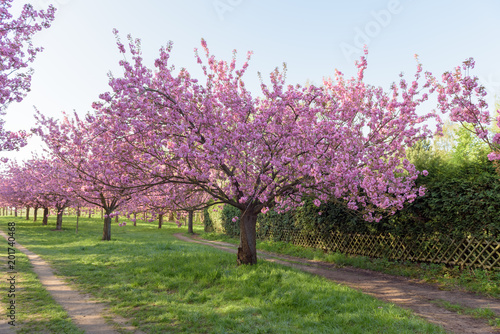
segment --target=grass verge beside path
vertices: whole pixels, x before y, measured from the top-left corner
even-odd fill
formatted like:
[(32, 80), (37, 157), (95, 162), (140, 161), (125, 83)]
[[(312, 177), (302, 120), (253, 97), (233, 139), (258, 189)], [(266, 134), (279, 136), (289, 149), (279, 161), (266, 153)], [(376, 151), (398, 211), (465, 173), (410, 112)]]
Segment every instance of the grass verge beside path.
[(6, 230), (7, 221), (16, 221), (16, 239), (26, 247), (51, 262), (58, 273), (67, 277), (82, 290), (109, 304), (113, 312), (132, 320), (134, 325), (145, 332), (156, 333), (166, 332), (171, 333), (445, 333), (441, 328), (425, 322), (408, 311), (316, 276), (275, 264), (262, 261), (257, 266), (236, 266), (235, 256), (206, 246), (183, 242), (173, 238), (172, 234), (180, 231), (172, 224), (167, 224), (160, 230), (153, 224), (138, 222), (138, 226), (112, 227), (112, 241), (101, 241), (102, 223), (99, 219), (80, 219), (79, 234), (74, 233), (74, 218), (65, 217), (62, 232), (51, 231), (53, 222), (44, 227), (38, 222), (34, 223), (19, 218), (1, 217), (0, 228)]
[[(324, 253), (322, 250), (297, 246), (284, 242), (269, 241), (257, 241), (257, 249), (259, 250), (300, 257), (308, 259), (334, 263), (340, 266), (350, 266), (363, 269), (368, 269), (381, 272), (388, 274), (408, 277), (418, 279), (428, 283), (437, 283), (443, 290), (459, 290), (477, 293), (490, 297), (500, 298), (500, 272), (477, 269), (461, 270), (458, 267), (452, 268), (437, 264), (424, 264), (412, 263), (408, 261), (392, 261), (382, 258), (371, 258), (363, 256), (347, 255), (339, 253)], [(195, 232), (200, 234), (202, 238), (209, 240), (220, 241), (236, 244), (240, 243), (238, 239), (215, 233), (205, 233), (201, 228)]]
[[(15, 256), (15, 274), (7, 274), (7, 270), (2, 270), (3, 275), (1, 280), (0, 289), (3, 311), (8, 307), (11, 300), (15, 301), (16, 313), (15, 326), (10, 328), (15, 329), (17, 333), (24, 333), (28, 334), (37, 333), (56, 333), (79, 334), (84, 333), (72, 321), (65, 310), (58, 304), (44, 288), (33, 271), (28, 257), (16, 249)], [(15, 276), (15, 296), (8, 297), (8, 292), (10, 288), (10, 284), (6, 279), (13, 275)], [(2, 250), (7, 254), (8, 245), (6, 240), (0, 236)], [(1, 268), (6, 268), (3, 263)], [(0, 313), (5, 316), (5, 312)]]

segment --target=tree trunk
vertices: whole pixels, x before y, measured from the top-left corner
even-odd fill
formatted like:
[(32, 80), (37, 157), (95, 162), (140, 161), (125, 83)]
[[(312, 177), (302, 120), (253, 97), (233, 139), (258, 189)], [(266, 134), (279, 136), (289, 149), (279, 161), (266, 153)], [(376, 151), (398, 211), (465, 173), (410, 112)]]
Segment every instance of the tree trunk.
[(256, 230), (257, 214), (252, 211), (254, 211), (252, 207), (250, 207), (244, 212), (242, 211), (240, 219), (240, 243), (238, 247), (237, 257), (237, 261), (238, 265), (247, 264), (252, 265), (257, 263), (256, 240)]
[(30, 220), (29, 219), (30, 206), (27, 206), (26, 209), (26, 220)]
[(191, 210), (189, 211), (188, 212), (188, 233), (193, 234), (194, 234), (193, 229), (193, 213), (195, 213)]
[(57, 213), (56, 226), (56, 230), (62, 230), (62, 222), (64, 211), (64, 209), (60, 210), (58, 208)]
[(92, 218), (92, 208), (91, 210), (89, 207), (88, 218)]
[(170, 221), (174, 221), (175, 217), (174, 219), (174, 212), (172, 211), (169, 212), (168, 220)]
[(17, 217), (17, 207), (15, 207), (14, 210), (14, 216)]
[(103, 210), (101, 207), (101, 219), (103, 219)]
[(108, 216), (110, 215), (108, 214), (107, 213), (105, 219), (104, 217), (103, 235), (102, 240), (107, 241), (111, 240), (111, 224), (112, 218)]
[(137, 215), (135, 212), (133, 215), (134, 219), (133, 226), (136, 226), (136, 221)]
[(119, 217), (117, 214), (115, 217), (115, 222), (118, 223), (119, 221)]
[(76, 226), (76, 230), (75, 233), (78, 233), (79, 220), (80, 214), (80, 208), (78, 205), (77, 210)]
[(163, 214), (159, 214), (159, 222), (158, 227), (159, 229), (162, 228), (163, 218)]
[(34, 216), (33, 220), (34, 222), (37, 221), (37, 217), (38, 207), (34, 207), (34, 211), (33, 216)]
[(48, 223), (48, 218), (49, 210), (48, 208), (44, 208), (43, 215), (42, 225), (47, 225)]

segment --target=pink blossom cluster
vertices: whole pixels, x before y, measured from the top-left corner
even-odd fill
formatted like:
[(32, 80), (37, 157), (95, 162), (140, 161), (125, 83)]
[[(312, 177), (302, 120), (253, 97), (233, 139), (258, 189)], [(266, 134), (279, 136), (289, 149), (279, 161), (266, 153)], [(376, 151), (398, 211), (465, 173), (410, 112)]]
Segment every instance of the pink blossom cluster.
[[(14, 19), (10, 11), (12, 0), (0, 0), (0, 115), (4, 115), (6, 107), (13, 101), (20, 102), (30, 89), (31, 79), (33, 71), (27, 67), (35, 58), (36, 54), (43, 49), (32, 45), (32, 36), (37, 32), (44, 28), (48, 28), (54, 19), (55, 9), (52, 5), (45, 11), (42, 10), (38, 11), (34, 10), (33, 6), (28, 4), (24, 6), (18, 18)], [(17, 133), (9, 132), (4, 129), (4, 121), (0, 119), (0, 150), (13, 150), (26, 145), (27, 134), (21, 131)]]
[[(442, 75), (442, 83), (438, 83), (436, 79), (433, 84), (438, 93), (438, 106), (441, 112), (449, 115), (451, 121), (472, 124), (474, 127), (473, 131), (476, 136), (487, 143), (490, 147), (492, 151), (488, 156), (490, 160), (500, 160), (500, 134), (496, 134), (490, 138), (488, 129), (486, 127), (491, 121), (486, 98), (487, 93), (485, 87), (479, 84), (477, 77), (471, 75), (470, 72), (475, 66), (475, 61), (471, 58), (464, 61), (462, 67), (456, 67), (453, 72), (447, 72)], [(497, 123), (500, 127), (500, 110), (497, 110)]]

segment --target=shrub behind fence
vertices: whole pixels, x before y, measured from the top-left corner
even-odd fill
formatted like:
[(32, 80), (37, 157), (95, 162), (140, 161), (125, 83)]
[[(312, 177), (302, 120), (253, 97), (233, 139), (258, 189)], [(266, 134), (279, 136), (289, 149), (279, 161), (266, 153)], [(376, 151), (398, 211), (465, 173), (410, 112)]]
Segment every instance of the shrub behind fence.
[(455, 239), (444, 236), (422, 237), (403, 237), (386, 234), (373, 235), (369, 234), (351, 234), (336, 232), (320, 235), (307, 234), (299, 231), (287, 230), (269, 231), (262, 238), (272, 240), (289, 242), (300, 246), (318, 248), (330, 252), (340, 252), (346, 254), (359, 255), (371, 257), (384, 257), (392, 260), (413, 261), (442, 264), (464, 268), (479, 268), (489, 270), (500, 270), (500, 242), (493, 240), (485, 240), (471, 236), (460, 239)]

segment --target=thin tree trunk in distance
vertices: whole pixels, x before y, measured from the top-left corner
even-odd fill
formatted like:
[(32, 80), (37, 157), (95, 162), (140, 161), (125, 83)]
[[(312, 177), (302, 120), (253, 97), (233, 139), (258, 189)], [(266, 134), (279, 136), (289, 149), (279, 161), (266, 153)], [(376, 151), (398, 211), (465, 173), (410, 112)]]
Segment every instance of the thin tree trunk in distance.
[(76, 232), (74, 233), (78, 233), (79, 218), (80, 216), (80, 208), (78, 205), (77, 210), (76, 226)]
[(37, 219), (38, 207), (34, 207), (34, 211), (33, 216), (34, 216), (33, 220), (34, 222), (38, 220)]
[(159, 229), (162, 228), (163, 218), (163, 214), (159, 214), (159, 222), (158, 227)]

